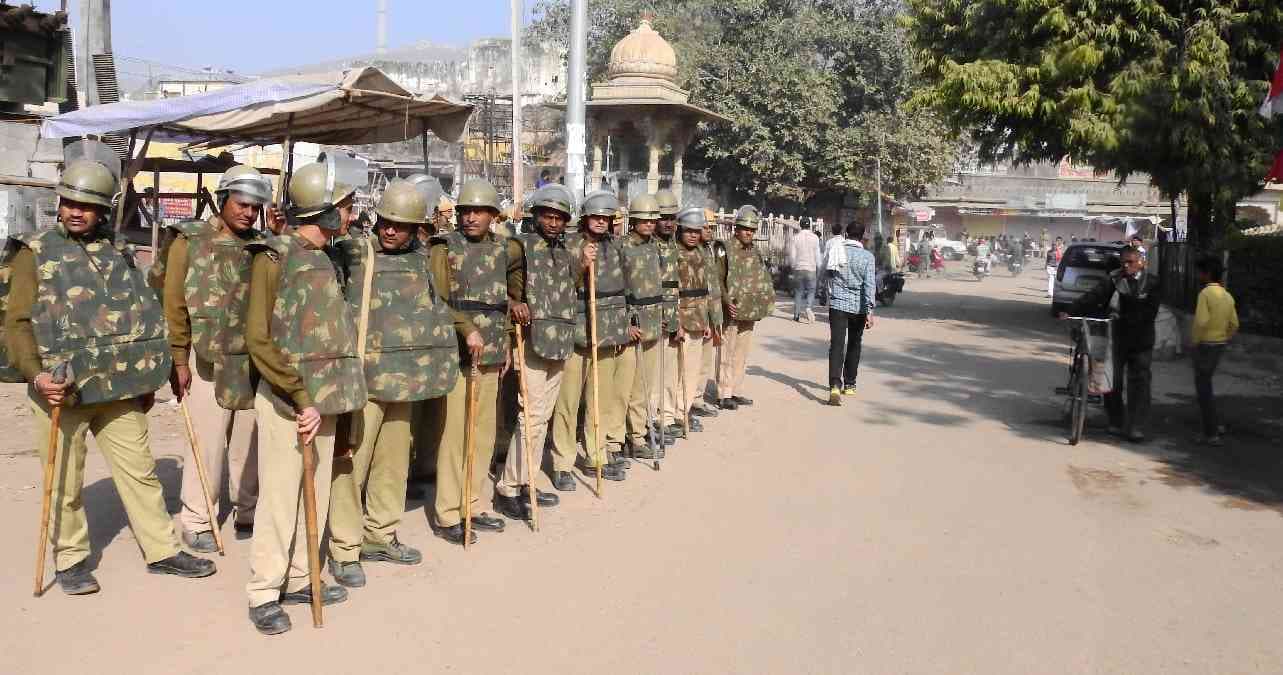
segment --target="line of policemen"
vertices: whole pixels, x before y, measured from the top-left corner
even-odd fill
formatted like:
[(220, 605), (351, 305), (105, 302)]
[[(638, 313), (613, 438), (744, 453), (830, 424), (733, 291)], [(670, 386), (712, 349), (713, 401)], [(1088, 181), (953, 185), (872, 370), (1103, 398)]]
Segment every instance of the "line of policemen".
[[(488, 472), (476, 471), (464, 506), (468, 373), (480, 395), (473, 428), (476, 467), (490, 467), (501, 423), (501, 385), (513, 364), (512, 332), (523, 330), (525, 387), (506, 459), (495, 471), (494, 508), (507, 519), (530, 520), (530, 489), (539, 507), (555, 507), (560, 499), (531, 485), (549, 447), (553, 488), (563, 493), (576, 490), (575, 472), (624, 481), (632, 458), (658, 461), (684, 429), (700, 430), (699, 418), (753, 403), (741, 391), (754, 325), (774, 306), (770, 275), (753, 242), (759, 214), (746, 205), (737, 214), (733, 241), (716, 242), (703, 208), (680, 209), (671, 192), (636, 196), (628, 206), (629, 233), (611, 232), (621, 204), (607, 191), (590, 192), (579, 207), (560, 184), (538, 189), (530, 201), (533, 230), (506, 237), (494, 233), (499, 195), (484, 179), (464, 182), (457, 197), (454, 230), (441, 230), (436, 181), (392, 180), (382, 194), (371, 233), (352, 232), (354, 191), (321, 163), (301, 167), (290, 179), (288, 221), (272, 205), (272, 183), (251, 167), (236, 167), (223, 174), (216, 191), (218, 214), (172, 226), (155, 264), (144, 276), (130, 247), (106, 225), (116, 183), (107, 167), (84, 160), (70, 163), (60, 178), (57, 228), (11, 236), (0, 263), (0, 380), (28, 383), (39, 451), (45, 454), (52, 408), (61, 408), (50, 536), (58, 586), (68, 594), (94, 593), (100, 588), (87, 563), (90, 545), (81, 497), (87, 434), (92, 434), (106, 459), (149, 572), (199, 578), (215, 573), (214, 562), (183, 551), (214, 552), (218, 515), (209, 513), (191, 456), (184, 464), (178, 534), (167, 511), (150, 447), (146, 414), (166, 380), (191, 414), (216, 505), (226, 469), (234, 530), (250, 537), (249, 619), (265, 635), (289, 631), (291, 621), (281, 605), (310, 603), (313, 592), (332, 605), (366, 583), (363, 562), (419, 564), (423, 555), (397, 538), (411, 467), (435, 460), (434, 531), (451, 544), (504, 529), (505, 520), (475, 508)], [(303, 449), (315, 447), (318, 523), (329, 528), (328, 569), (338, 584), (310, 587), (302, 507)], [(596, 291), (597, 382), (592, 382), (588, 321), (591, 285)], [(536, 467), (524, 465), (528, 437)], [(254, 425), (253, 433), (234, 433), (237, 425)], [(577, 232), (565, 232), (577, 212)], [(53, 375), (66, 363), (65, 382)], [(718, 396), (704, 395), (712, 379)], [(254, 227), (263, 217), (271, 232)]]

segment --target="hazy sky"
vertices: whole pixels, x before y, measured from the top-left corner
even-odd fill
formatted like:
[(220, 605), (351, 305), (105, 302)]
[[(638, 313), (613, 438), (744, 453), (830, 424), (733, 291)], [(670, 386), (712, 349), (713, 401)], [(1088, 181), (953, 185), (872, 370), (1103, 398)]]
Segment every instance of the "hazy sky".
[[(113, 51), (118, 55), (195, 68), (208, 66), (250, 73), (375, 51), (377, 0), (113, 0), (112, 5)], [(388, 45), (394, 48), (426, 39), (439, 44), (463, 45), (478, 37), (499, 36), (508, 34), (510, 0), (388, 0)], [(48, 12), (59, 8), (58, 0), (34, 0), (37, 8)], [(78, 25), (79, 0), (69, 0), (73, 25)], [(524, 0), (527, 17), (534, 0)]]

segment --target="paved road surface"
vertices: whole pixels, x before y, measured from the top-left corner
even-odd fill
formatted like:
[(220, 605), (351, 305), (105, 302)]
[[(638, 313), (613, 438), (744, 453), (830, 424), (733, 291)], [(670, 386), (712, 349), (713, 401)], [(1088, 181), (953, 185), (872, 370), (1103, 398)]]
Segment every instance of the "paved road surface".
[[(100, 457), (92, 453), (87, 500), (103, 592), (87, 598), (28, 594), (40, 479), (19, 388), (0, 390), (0, 408), (11, 420), (0, 448), (0, 539), (9, 543), (9, 573), (0, 583), (5, 612), (0, 632), (0, 671), (15, 673), (395, 672), (537, 673), (850, 672), (1279, 672), (1283, 669), (1281, 577), (1283, 524), (1274, 431), (1241, 424), (1241, 455), (1209, 460), (1186, 441), (1195, 429), (1186, 362), (1160, 365), (1155, 411), (1160, 438), (1145, 446), (1119, 446), (1097, 429), (1076, 449), (1064, 444), (1060, 402), (1051, 393), (1063, 376), (1065, 335), (1046, 314), (1040, 274), (1021, 278), (915, 280), (867, 336), (859, 397), (839, 410), (823, 406), (827, 326), (793, 324), (787, 300), (761, 327), (747, 387), (756, 406), (710, 421), (707, 431), (674, 449), (659, 474), (636, 464), (627, 483), (609, 483), (603, 502), (582, 488), (545, 515), (538, 535), (514, 525), (465, 553), (430, 536), (422, 504), (412, 504), (401, 538), (425, 550), (426, 564), (413, 568), (368, 565), (369, 586), (328, 611), (324, 630), (311, 629), (306, 607), (293, 607), (294, 631), (273, 639), (258, 637), (244, 616), (248, 542), (232, 540), (216, 577), (194, 581), (146, 575)], [(172, 509), (176, 507), (179, 432), (171, 408), (154, 412), (160, 469)], [(1249, 422), (1259, 409), (1277, 416), (1279, 398), (1250, 388), (1232, 401), (1231, 422)]]

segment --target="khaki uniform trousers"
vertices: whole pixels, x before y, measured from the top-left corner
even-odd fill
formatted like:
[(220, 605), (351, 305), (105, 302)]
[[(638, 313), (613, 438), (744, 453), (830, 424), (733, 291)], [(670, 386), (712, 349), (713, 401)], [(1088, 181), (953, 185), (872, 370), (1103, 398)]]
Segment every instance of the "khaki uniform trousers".
[(412, 462), (410, 476), (416, 479), (424, 479), (435, 475), (437, 448), (442, 435), (441, 425), (444, 420), (444, 409), (445, 395), (437, 398), (414, 402), (412, 408), (411, 434), (412, 438)]
[[(86, 435), (92, 433), (99, 450), (106, 460), (132, 530), (147, 564), (176, 555), (180, 549), (172, 519), (166, 509), (163, 493), (149, 445), (149, 434), (146, 416), (136, 398), (127, 400), (63, 407), (60, 417), (57, 455), (54, 467), (49, 536), (54, 552), (55, 570), (66, 570), (90, 555), (90, 538), (82, 498), (84, 468), (87, 452)], [(42, 463), (47, 461), (50, 409), (46, 401), (29, 386), (30, 407), (34, 418), (36, 442)]]
[[(699, 376), (705, 343), (711, 343), (711, 340), (705, 340), (702, 335), (687, 333), (681, 355), (685, 357), (683, 362), (679, 360), (679, 349), (670, 345), (667, 350), (671, 356), (670, 364), (666, 365), (665, 409), (663, 419), (665, 425), (672, 424), (681, 425), (683, 416), (689, 414), (689, 409), (694, 406), (697, 392), (701, 389)], [(684, 392), (681, 386), (684, 382), (685, 388)]]
[[(560, 391), (554, 411), (552, 424), (554, 441), (553, 466), (555, 471), (572, 471), (577, 455), (578, 413), (582, 401), (585, 405), (584, 446), (588, 466), (599, 466), (606, 461), (602, 448), (597, 447), (597, 424), (593, 414), (591, 360), (588, 349), (577, 347), (566, 362)], [(598, 368), (601, 424), (605, 450), (617, 452), (621, 449), (625, 436), (625, 412), (631, 391), (634, 371), (632, 345), (621, 348), (603, 347), (598, 350)]]
[[(463, 364), (456, 386), (445, 397), (441, 435), (437, 453), (435, 511), (437, 526), (443, 528), (452, 527), (462, 522), (462, 488), (465, 477), (465, 445), (467, 394), (466, 381), (470, 366)], [(471, 488), (471, 513), (478, 514), (476, 506), (493, 457), (497, 431), (497, 406), (500, 365), (481, 366), (477, 383), (478, 396), (473, 477)]]
[[(307, 541), (302, 485), (303, 457), (292, 404), (281, 399), (266, 382), (260, 382), (255, 399), (259, 447), (258, 478), (260, 490), (250, 554), (251, 577), (246, 587), (250, 607), (280, 600), (281, 591), (292, 592), (301, 590), (309, 585)], [(323, 416), (313, 443), (316, 454), (315, 487), (318, 531), (323, 535), (329, 508), (336, 416)]]
[(660, 351), (660, 339), (641, 343), (641, 359), (635, 359), (635, 375), (629, 399), (627, 415), (627, 431), (628, 439), (634, 447), (641, 448), (647, 447), (646, 440), (648, 417), (657, 412), (663, 391), (658, 382), (658, 367)]
[[(566, 361), (545, 359), (534, 352), (529, 340), (525, 345), (525, 387), (529, 400), (521, 396), (518, 386), (518, 403), (519, 409), (515, 431), (510, 440), (505, 464), (495, 491), (506, 497), (519, 497), (521, 485), (533, 484), (537, 473), (541, 470), (548, 431), (563, 383)], [(529, 435), (531, 446), (530, 453), (534, 466), (527, 469), (525, 460), (526, 414), (530, 423)], [(528, 469), (532, 475), (527, 476)]]
[[(702, 346), (701, 365), (696, 393), (698, 397), (696, 401), (702, 398), (706, 407), (715, 406), (718, 395), (716, 391), (717, 379), (717, 362), (720, 356), (720, 348), (714, 344), (713, 339), (705, 340)], [(713, 391), (710, 396), (708, 386), (711, 380)]]
[(722, 398), (729, 398), (736, 395), (742, 395), (742, 386), (745, 374), (748, 355), (751, 349), (755, 321), (728, 321), (723, 332), (723, 340), (718, 371), (717, 395)]
[[(209, 498), (217, 512), (222, 493), (222, 474), (226, 465), (228, 474), (228, 490), (235, 509), (235, 522), (248, 525), (253, 523), (257, 494), (257, 443), (253, 411), (227, 411), (217, 404), (213, 379), (213, 365), (199, 358), (193, 360), (191, 389), (185, 398), (195, 434), (203, 455), (206, 476), (211, 493)], [(180, 499), (181, 505), (179, 520), (184, 530), (193, 534), (213, 529), (207, 509), (203, 490), (192, 454), (192, 447), (188, 441), (184, 459)], [(241, 437), (236, 431), (245, 432), (248, 425), (248, 443), (232, 443), (233, 438)]]
[(412, 403), (368, 401), (364, 409), (354, 415), (353, 423), (359, 426), (360, 446), (348, 457), (335, 457), (333, 464), (330, 515), (330, 555), (336, 561), (345, 563), (356, 562), (363, 542), (382, 545), (391, 544), (404, 512), (410, 459)]

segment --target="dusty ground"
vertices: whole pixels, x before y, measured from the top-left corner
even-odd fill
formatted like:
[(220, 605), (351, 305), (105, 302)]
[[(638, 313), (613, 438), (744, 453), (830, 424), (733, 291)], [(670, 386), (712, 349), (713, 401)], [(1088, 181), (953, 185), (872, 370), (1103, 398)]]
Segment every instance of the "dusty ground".
[[(1046, 315), (1040, 273), (1020, 278), (915, 280), (867, 337), (858, 398), (839, 410), (823, 406), (827, 326), (788, 322), (789, 303), (760, 327), (747, 387), (757, 406), (714, 419), (703, 434), (675, 448), (659, 474), (637, 464), (625, 484), (610, 483), (603, 502), (582, 488), (545, 515), (541, 533), (513, 525), (466, 553), (430, 536), (422, 503), (411, 504), (400, 536), (427, 554), (419, 568), (367, 565), (370, 585), (326, 612), (326, 628), (312, 630), (305, 606), (291, 609), (295, 631), (270, 640), (256, 634), (244, 616), (248, 542), (232, 539), (217, 576), (194, 582), (146, 575), (99, 455), (91, 453), (86, 498), (103, 591), (91, 597), (30, 596), (30, 568), (37, 523), (39, 474), (20, 388), (0, 390), (6, 432), (0, 442), (0, 539), (10, 543), (10, 572), (0, 583), (5, 608), (0, 633), (0, 671), (16, 673), (388, 672), (408, 667), (423, 672), (1279, 672), (1283, 665), (1276, 627), (1283, 622), (1283, 474), (1278, 461), (1281, 391), (1276, 360), (1264, 354), (1234, 353), (1221, 380), (1234, 447), (1215, 453), (1192, 445), (1196, 419), (1188, 361), (1157, 365), (1154, 441), (1122, 446), (1105, 436), (1099, 413), (1084, 444), (1067, 447), (1055, 386), (1062, 383), (1066, 358), (1064, 330)], [(157, 458), (171, 508), (175, 508), (181, 436), (172, 407), (153, 412)]]

